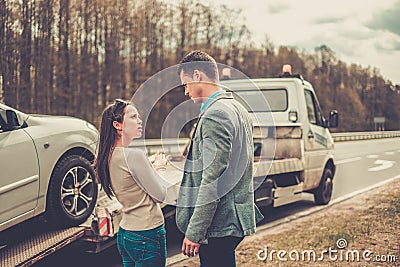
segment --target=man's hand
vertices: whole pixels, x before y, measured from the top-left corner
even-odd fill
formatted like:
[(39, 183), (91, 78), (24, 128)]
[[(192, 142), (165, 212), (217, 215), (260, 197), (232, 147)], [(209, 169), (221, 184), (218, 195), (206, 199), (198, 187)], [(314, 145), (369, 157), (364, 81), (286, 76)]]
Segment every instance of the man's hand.
[(182, 253), (187, 256), (190, 257), (195, 256), (198, 254), (200, 245), (201, 244), (190, 241), (187, 237), (185, 237), (182, 244)]

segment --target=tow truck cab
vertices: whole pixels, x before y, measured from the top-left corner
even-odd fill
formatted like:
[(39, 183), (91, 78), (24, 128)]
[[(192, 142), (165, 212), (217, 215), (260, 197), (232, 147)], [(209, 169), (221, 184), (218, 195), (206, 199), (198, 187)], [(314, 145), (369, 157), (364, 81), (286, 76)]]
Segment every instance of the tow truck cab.
[(334, 147), (333, 139), (329, 131), (329, 127), (337, 127), (338, 121), (338, 114), (336, 110), (330, 111), (328, 121), (324, 117), (312, 85), (303, 79), (301, 75), (291, 75), (290, 67), (284, 66), (284, 75), (269, 78), (230, 80), (225, 80), (220, 83), (227, 91), (232, 91), (237, 99), (245, 105), (251, 115), (254, 127), (255, 167), (254, 181), (256, 202), (261, 206), (271, 205), (275, 207), (301, 200), (303, 192), (313, 193), (316, 204), (328, 204), (332, 196), (333, 180), (335, 172), (335, 167), (333, 151)]

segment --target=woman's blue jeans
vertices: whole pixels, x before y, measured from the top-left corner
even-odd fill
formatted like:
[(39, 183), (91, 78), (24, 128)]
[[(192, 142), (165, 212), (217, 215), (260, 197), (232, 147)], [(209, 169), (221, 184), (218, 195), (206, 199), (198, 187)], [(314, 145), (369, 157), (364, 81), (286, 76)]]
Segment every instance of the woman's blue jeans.
[(117, 246), (122, 258), (124, 267), (143, 267), (147, 266), (156, 267), (164, 267), (166, 264), (166, 233), (164, 225), (158, 227), (150, 230), (138, 231), (131, 231), (125, 230), (120, 227), (117, 236)]

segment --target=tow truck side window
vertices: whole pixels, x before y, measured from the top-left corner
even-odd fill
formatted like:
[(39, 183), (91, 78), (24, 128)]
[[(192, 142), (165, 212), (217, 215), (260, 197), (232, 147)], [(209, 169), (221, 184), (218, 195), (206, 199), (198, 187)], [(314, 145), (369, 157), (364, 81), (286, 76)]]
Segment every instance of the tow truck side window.
[(321, 110), (320, 109), (317, 102), (316, 101), (314, 96), (311, 91), (307, 90), (304, 90), (305, 97), (306, 103), (307, 111), (309, 122), (316, 125), (323, 126), (323, 121), (324, 121)]

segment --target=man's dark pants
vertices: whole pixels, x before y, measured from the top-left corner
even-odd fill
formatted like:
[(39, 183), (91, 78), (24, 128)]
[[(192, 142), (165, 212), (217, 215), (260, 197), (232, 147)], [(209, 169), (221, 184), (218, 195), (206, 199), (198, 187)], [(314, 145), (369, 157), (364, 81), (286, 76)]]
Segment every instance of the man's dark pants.
[(238, 245), (243, 239), (245, 237), (237, 237), (227, 236), (229, 237), (212, 238), (208, 238), (208, 245), (201, 245), (199, 250), (199, 254), (201, 267), (222, 267), (220, 266), (232, 267), (236, 266), (235, 254), (235, 250)]

